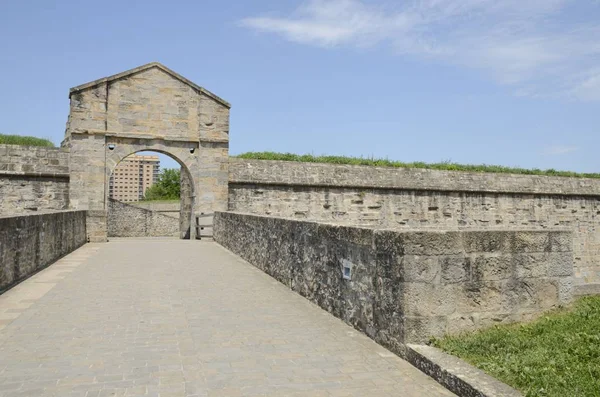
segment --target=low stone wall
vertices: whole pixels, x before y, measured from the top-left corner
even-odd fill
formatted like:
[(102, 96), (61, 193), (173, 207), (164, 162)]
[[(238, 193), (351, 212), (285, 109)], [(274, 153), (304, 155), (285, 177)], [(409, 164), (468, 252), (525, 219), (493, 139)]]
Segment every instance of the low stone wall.
[(358, 226), (407, 230), (425, 229), (440, 230), (487, 229), (533, 229), (564, 228), (573, 230), (575, 283), (580, 287), (600, 282), (600, 179), (555, 177), (546, 176), (411, 169), (239, 159), (231, 158), (230, 165), (229, 211), (240, 212)]
[(16, 216), (0, 217), (0, 292), (5, 290), (51, 264), (63, 256), (68, 254), (86, 243), (86, 211), (65, 211), (61, 212)]
[(0, 215), (9, 215), (41, 210), (63, 210), (68, 208), (69, 202), (69, 152), (64, 149), (29, 146), (7, 145), (0, 145)]
[(214, 219), (214, 237), (217, 242), (331, 313), (365, 333), (378, 342), (402, 354), (404, 344), (425, 342), (431, 337), (477, 329), (499, 323), (528, 320), (547, 310), (571, 302), (573, 265), (571, 232), (562, 230), (496, 231), (401, 231), (368, 229), (227, 212), (217, 212)]
[(180, 230), (179, 219), (168, 216), (146, 209), (109, 199), (108, 220), (108, 237), (175, 237), (179, 236)]
[(174, 202), (147, 201), (139, 201), (141, 202), (129, 203), (129, 204), (139, 208), (141, 208), (162, 214), (163, 215), (178, 219), (180, 218), (181, 205), (180, 201)]
[(10, 145), (0, 144), (0, 171), (18, 173), (34, 173), (53, 175), (61, 175), (69, 172), (69, 154), (68, 150), (60, 148), (30, 146)]

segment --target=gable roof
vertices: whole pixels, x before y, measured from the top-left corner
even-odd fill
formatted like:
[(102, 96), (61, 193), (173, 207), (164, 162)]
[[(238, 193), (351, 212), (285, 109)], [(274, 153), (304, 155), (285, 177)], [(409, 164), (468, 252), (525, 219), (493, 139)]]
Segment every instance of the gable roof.
[(228, 108), (232, 108), (228, 102), (209, 91), (201, 87), (158, 62), (152, 62), (111, 76), (102, 78), (91, 82), (74, 87), (70, 89), (69, 97), (74, 93), (106, 83), (124, 78), (153, 68), (157, 68), (172, 76), (174, 78), (182, 82), (196, 90), (210, 97)]

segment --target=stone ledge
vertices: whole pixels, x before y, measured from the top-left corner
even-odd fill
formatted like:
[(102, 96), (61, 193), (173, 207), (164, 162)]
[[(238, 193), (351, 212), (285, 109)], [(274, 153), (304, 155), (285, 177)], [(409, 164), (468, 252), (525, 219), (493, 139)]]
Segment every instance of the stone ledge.
[(574, 288), (574, 292), (573, 293), (574, 297), (578, 297), (596, 295), (600, 295), (600, 283), (594, 283), (592, 284), (588, 284), (575, 286)]
[(38, 210), (21, 213), (13, 214), (0, 214), (0, 220), (5, 219), (16, 218), (36, 216), (48, 215), (59, 214), (67, 214), (79, 212), (86, 212), (81, 210), (73, 209), (59, 210), (49, 209), (47, 210)]
[(0, 144), (0, 148), (4, 148), (9, 149), (26, 152), (34, 152), (41, 151), (61, 153), (66, 153), (70, 152), (67, 149), (59, 147), (34, 146), (30, 145), (6, 144)]
[(562, 196), (600, 197), (600, 179), (517, 174), (435, 170), (429, 169), (381, 167), (370, 166), (264, 160), (256, 160), (229, 158), (229, 185), (254, 185), (292, 187), (312, 187), (363, 190), (367, 189), (388, 190), (487, 193)]
[(434, 379), (452, 392), (462, 397), (522, 397), (522, 394), (513, 388), (505, 384), (458, 358), (447, 354), (436, 348), (429, 346), (408, 344), (406, 347), (406, 354), (405, 359), (417, 368)]
[(113, 131), (97, 130), (75, 130), (70, 132), (73, 135), (99, 135), (113, 138), (122, 139), (122, 138), (127, 139), (155, 140), (165, 140), (181, 142), (190, 143), (197, 143), (198, 141), (186, 138), (180, 137), (167, 137), (163, 135), (154, 135), (143, 133), (133, 133)]
[(12, 171), (0, 171), (0, 175), (5, 176), (12, 177), (10, 176), (17, 177), (38, 177), (49, 178), (70, 179), (70, 173), (64, 173), (42, 172), (34, 172)]
[(229, 139), (216, 139), (200, 138), (197, 140), (191, 140), (187, 138), (175, 137), (169, 137), (162, 135), (154, 135), (142, 133), (132, 133), (112, 131), (96, 130), (82, 130), (78, 131), (72, 131), (71, 134), (76, 135), (102, 135), (110, 138), (125, 139), (154, 140), (171, 141), (195, 144), (199, 143), (214, 143), (229, 144)]

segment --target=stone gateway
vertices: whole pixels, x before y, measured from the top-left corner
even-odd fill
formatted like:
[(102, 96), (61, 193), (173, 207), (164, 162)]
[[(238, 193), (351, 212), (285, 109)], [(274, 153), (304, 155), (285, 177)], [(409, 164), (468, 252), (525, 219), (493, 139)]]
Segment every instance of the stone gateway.
[(180, 223), (180, 233), (182, 238), (194, 238), (195, 228), (190, 227), (196, 214), (227, 209), (228, 185), (229, 113), (230, 104), (217, 96), (158, 63), (151, 63), (122, 73), (75, 87), (70, 90), (70, 112), (62, 145), (70, 149), (70, 184), (69, 199), (71, 208), (88, 211), (87, 229), (89, 241), (98, 242), (107, 240), (108, 185), (110, 176), (119, 162), (131, 154), (149, 150), (166, 154), (174, 158), (182, 167), (182, 201)]

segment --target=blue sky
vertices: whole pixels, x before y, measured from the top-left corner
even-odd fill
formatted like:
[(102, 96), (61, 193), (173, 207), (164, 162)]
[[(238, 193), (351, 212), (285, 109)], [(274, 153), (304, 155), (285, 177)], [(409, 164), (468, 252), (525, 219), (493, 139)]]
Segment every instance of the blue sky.
[(156, 60), (232, 103), (230, 153), (265, 150), (304, 153), (384, 157), (406, 161), (481, 163), (600, 172), (600, 1), (596, 0), (264, 0), (232, 2), (212, 1), (38, 1), (24, 0), (0, 2), (0, 83), (0, 132), (48, 137), (58, 144), (62, 139), (68, 112), (68, 88)]

